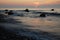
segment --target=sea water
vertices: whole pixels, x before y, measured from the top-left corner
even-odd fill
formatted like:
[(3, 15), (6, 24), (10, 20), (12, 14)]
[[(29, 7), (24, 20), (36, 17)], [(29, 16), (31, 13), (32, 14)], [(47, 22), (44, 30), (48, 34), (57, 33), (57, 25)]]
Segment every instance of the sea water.
[[(26, 28), (33, 29), (37, 29), (49, 32), (55, 32), (59, 34), (60, 34), (60, 30), (59, 32), (60, 28), (60, 16), (53, 15), (49, 15), (47, 16), (46, 14), (46, 17), (39, 17), (40, 14), (34, 12), (34, 10), (32, 10), (29, 12), (23, 12), (25, 11), (22, 12), (21, 10), (17, 11), (19, 10), (15, 10), (18, 12), (14, 15), (16, 16), (21, 14), (25, 15), (23, 17), (17, 16), (19, 17), (14, 17), (14, 19), (19, 19), (16, 21), (23, 21), (21, 22), (25, 25), (28, 25), (32, 27), (28, 27)], [(36, 11), (36, 10), (35, 9), (35, 11)]]
[[(35, 38), (35, 40), (55, 40), (54, 38), (52, 38), (51, 34), (48, 34), (48, 36), (47, 35), (41, 35), (40, 33), (42, 32), (38, 32), (39, 29), (40, 31), (45, 31), (45, 32), (53, 32), (53, 33), (57, 33), (58, 35), (60, 35), (60, 31), (59, 31), (60, 30), (60, 16), (56, 16), (56, 15), (46, 15), (46, 17), (39, 17), (40, 14), (36, 13), (36, 12), (42, 11), (42, 12), (47, 12), (43, 10), (39, 10), (37, 11), (37, 10), (30, 10), (30, 12), (25, 12), (24, 10), (13, 10), (13, 12), (14, 14), (10, 17), (14, 19), (19, 22), (21, 21), (23, 25), (25, 25), (24, 28), (27, 28), (27, 29), (33, 29), (37, 31), (34, 31), (32, 30), (32, 31), (28, 31), (28, 30), (22, 29), (20, 27), (23, 27), (21, 25), (18, 25), (16, 28), (20, 28), (19, 30), (16, 31), (17, 32), (17, 35), (27, 36), (27, 37), (32, 37), (32, 38)], [(23, 14), (24, 16), (19, 16), (19, 15)], [(51, 36), (50, 38), (49, 35)], [(47, 11), (48, 13), (49, 11)], [(10, 27), (11, 25), (9, 25)], [(3, 13), (3, 12), (0, 12)], [(16, 19), (17, 19), (17, 20)], [(8, 24), (7, 24), (8, 25)], [(16, 24), (15, 24), (16, 25)], [(8, 27), (9, 28), (9, 27)], [(12, 28), (11, 28), (12, 29)], [(37, 30), (36, 29), (37, 29)]]
[[(12, 18), (17, 19), (19, 19), (16, 21), (23, 21), (21, 22), (25, 25), (33, 26), (32, 27), (28, 27), (26, 28), (37, 29), (50, 32), (56, 32), (60, 33), (59, 29), (60, 31), (60, 16), (52, 15), (46, 15), (46, 17), (38, 17), (41, 15), (35, 12), (53, 12), (49, 10), (30, 10), (30, 12), (26, 12), (23, 10), (13, 10), (13, 14), (14, 12), (13, 16), (17, 16)], [(22, 15), (20, 14), (25, 15), (22, 17), (17, 15)], [(56, 9), (59, 14), (60, 12), (58, 12), (59, 10), (60, 9)], [(0, 12), (3, 13), (3, 12), (4, 11)], [(54, 12), (56, 12), (55, 10)]]

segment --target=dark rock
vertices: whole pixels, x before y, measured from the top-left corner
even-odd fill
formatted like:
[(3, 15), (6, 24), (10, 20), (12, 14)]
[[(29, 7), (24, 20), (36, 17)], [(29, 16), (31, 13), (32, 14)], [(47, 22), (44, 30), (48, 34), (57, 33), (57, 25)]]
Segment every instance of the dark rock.
[(8, 9), (5, 9), (5, 11), (8, 11)]
[(54, 11), (54, 9), (51, 9), (51, 11)]
[(39, 17), (45, 17), (47, 16), (43, 13), (39, 15), (41, 16)]
[(8, 13), (8, 15), (13, 15), (14, 14), (12, 10), (11, 9)]
[(5, 9), (5, 14), (9, 13), (8, 12), (8, 9)]
[(29, 9), (25, 9), (25, 12), (29, 12)]

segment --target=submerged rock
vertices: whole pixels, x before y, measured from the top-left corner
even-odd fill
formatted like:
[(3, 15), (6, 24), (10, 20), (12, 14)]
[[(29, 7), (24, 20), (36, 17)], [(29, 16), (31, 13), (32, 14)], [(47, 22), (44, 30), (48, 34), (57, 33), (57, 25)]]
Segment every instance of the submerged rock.
[(40, 13), (40, 17), (46, 17), (46, 15), (42, 13), (41, 15)]

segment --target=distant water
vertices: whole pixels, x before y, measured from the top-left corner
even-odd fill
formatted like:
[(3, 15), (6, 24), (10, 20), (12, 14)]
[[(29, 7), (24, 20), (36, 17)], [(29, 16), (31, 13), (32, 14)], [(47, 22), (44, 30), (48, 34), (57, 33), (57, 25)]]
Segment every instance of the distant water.
[[(45, 17), (39, 17), (40, 14), (35, 13), (37, 14), (34, 13), (37, 11), (43, 11), (47, 12), (45, 11), (50, 12), (48, 9), (48, 11), (46, 10), (30, 10), (30, 12), (25, 12), (22, 10), (15, 10), (14, 8), (13, 12), (16, 13), (13, 15), (17, 17), (13, 17), (11, 18), (18, 19), (17, 21), (23, 21), (21, 22), (25, 25), (28, 25), (32, 27), (26, 27), (30, 29), (30, 28), (33, 29), (37, 29), (50, 32), (55, 32), (59, 34), (60, 34), (60, 30), (59, 32), (60, 28), (60, 16), (49, 15)], [(25, 15), (22, 17), (16, 15), (21, 15), (21, 14)], [(58, 11), (60, 10), (55, 9)]]
[(17, 19), (19, 19), (16, 21), (23, 21), (21, 22), (25, 25), (28, 25), (32, 27), (28, 27), (26, 28), (33, 29), (37, 29), (50, 32), (55, 32), (59, 34), (60, 34), (60, 30), (59, 32), (60, 28), (60, 16), (50, 15), (46, 15), (46, 17), (39, 17), (40, 14), (35, 13), (37, 14), (33, 14), (36, 12), (33, 12), (33, 9), (31, 12), (27, 12), (17, 11), (17, 13), (16, 15), (20, 14), (18, 15), (23, 14), (24, 16), (23, 17), (17, 16), (12, 18)]
[[(29, 8), (27, 9), (32, 10), (43, 11), (48, 12), (49, 10), (49, 13), (52, 8)], [(25, 10), (27, 8), (0, 8), (0, 10), (6, 10), (4, 9), (13, 10)], [(53, 8), (56, 10), (53, 12), (59, 12), (60, 14), (60, 8)]]
[[(30, 38), (33, 38), (35, 40), (59, 40), (60, 38), (60, 37), (57, 36), (57, 37), (53, 35), (54, 33), (58, 35), (60, 35), (60, 14), (59, 16), (53, 15), (46, 15), (46, 17), (39, 17), (40, 14), (36, 13), (37, 12), (41, 12), (39, 11), (46, 12), (52, 12), (48, 10), (30, 10), (30, 12), (26, 12), (22, 10), (15, 10), (14, 8), (13, 12), (14, 14), (10, 16), (12, 18), (19, 22), (23, 22), (21, 23), (16, 24), (18, 23), (15, 24), (15, 23), (12, 24), (10, 23), (6, 23), (3, 25), (8, 26), (6, 28), (16, 32), (17, 35), (20, 35), (25, 37), (26, 36)], [(2, 11), (0, 10), (1, 13), (4, 13), (3, 9)], [(24, 16), (19, 16), (22, 15)], [(49, 33), (52, 32), (51, 34)], [(12, 25), (12, 29), (11, 27)], [(14, 29), (15, 28), (17, 29)], [(27, 29), (24, 29), (25, 28)], [(33, 30), (32, 31), (32, 29), (33, 29)], [(42, 31), (43, 31), (43, 32), (42, 33)], [(52, 33), (53, 33), (53, 34), (52, 35)]]

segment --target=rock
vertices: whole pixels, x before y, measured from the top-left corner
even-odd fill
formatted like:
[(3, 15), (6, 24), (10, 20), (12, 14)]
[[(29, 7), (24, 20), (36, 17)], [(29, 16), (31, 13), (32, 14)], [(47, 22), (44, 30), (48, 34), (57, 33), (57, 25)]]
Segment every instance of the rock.
[(40, 17), (46, 17), (46, 15), (42, 13), (41, 15), (40, 13)]
[(51, 11), (54, 11), (54, 9), (51, 9)]
[(8, 9), (5, 9), (5, 11), (8, 11)]
[(8, 12), (8, 9), (5, 9), (5, 14), (9, 13)]
[(25, 12), (29, 12), (29, 9), (25, 9)]
[(14, 14), (12, 10), (11, 9), (8, 13), (8, 15), (10, 15)]

